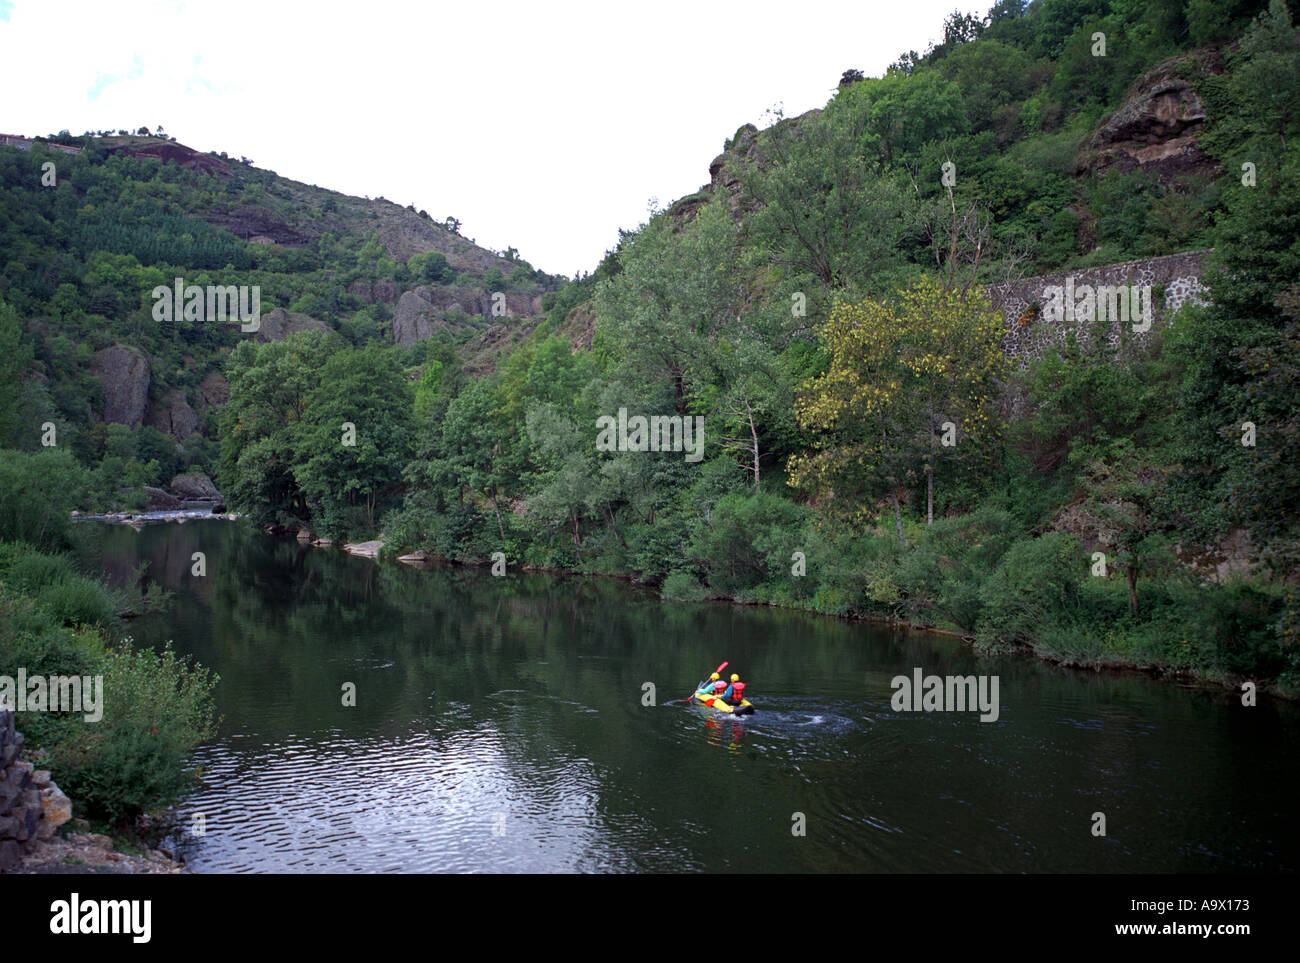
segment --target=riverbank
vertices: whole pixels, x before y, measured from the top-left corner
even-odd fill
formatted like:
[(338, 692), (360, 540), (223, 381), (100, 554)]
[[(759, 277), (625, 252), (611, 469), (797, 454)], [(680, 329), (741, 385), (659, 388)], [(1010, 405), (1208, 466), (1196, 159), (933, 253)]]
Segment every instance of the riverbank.
[(187, 871), (183, 863), (174, 859), (164, 850), (135, 846), (121, 839), (115, 840), (106, 834), (90, 832), (85, 820), (79, 820), (79, 829), (39, 843), (33, 851), (25, 856), (20, 867), (11, 872), (15, 874), (180, 874)]
[[(1252, 683), (1257, 691), (1289, 702), (1300, 702), (1300, 691), (1248, 675), (1154, 661), (1116, 652), (1094, 653), (1055, 651), (1047, 647), (1047, 640), (1030, 638), (1020, 645), (990, 647), (981, 645), (976, 635), (957, 626), (854, 610), (827, 611), (817, 606), (816, 601), (758, 599), (737, 595), (705, 594), (691, 600), (661, 596), (665, 601), (721, 602), (736, 605), (773, 607), (952, 637), (979, 651), (1025, 656), (1066, 668), (1098, 672), (1133, 673), (1182, 686), (1242, 694), (1244, 684)], [(469, 562), (437, 556), (426, 549), (394, 557), (396, 561), (413, 566), (444, 564), (480, 568), (491, 566), (492, 562)], [(550, 567), (522, 564), (515, 570), (565, 576), (592, 575), (636, 582), (636, 577), (628, 573), (580, 572)], [(343, 544), (340, 549), (350, 554), (382, 561), (393, 557), (384, 553), (382, 538), (363, 542)], [(312, 541), (313, 545), (329, 546), (330, 542)]]

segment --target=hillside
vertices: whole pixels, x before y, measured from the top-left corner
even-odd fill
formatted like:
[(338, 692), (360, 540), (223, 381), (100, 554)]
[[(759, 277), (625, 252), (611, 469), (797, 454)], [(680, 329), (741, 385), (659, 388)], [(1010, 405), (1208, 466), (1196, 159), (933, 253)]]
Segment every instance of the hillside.
[[(52, 423), (77, 454), (92, 465), (105, 455), (109, 426), (121, 425), (141, 436), (114, 445), (156, 458), (167, 454), (164, 442), (140, 427), (156, 430), (185, 449), (163, 467), (214, 470), (215, 408), (229, 396), (223, 366), (241, 334), (237, 326), (154, 321), (152, 291), (158, 284), (241, 285), (260, 287), (261, 326), (252, 336), (259, 342), (276, 341), (305, 330), (335, 331), (353, 345), (376, 338), (409, 349), (407, 362), (419, 365), (426, 338), (454, 344), (471, 337), (492, 320), (493, 293), (501, 292), (504, 317), (536, 315), (542, 293), (559, 285), (510, 252), (508, 257), (480, 247), (458, 233), (459, 225), (384, 200), (352, 197), (291, 180), (241, 160), (199, 152), (160, 135), (57, 136), (47, 141), (10, 137), (0, 144), (0, 183), (6, 201), (0, 213), (0, 257), (5, 267), (0, 296), (24, 316), (35, 363), (25, 379), (26, 423)], [(45, 162), (55, 162), (55, 185), (42, 185)], [(19, 438), (24, 447), (37, 447), (39, 438)]]
[[(879, 77), (849, 68), (823, 108), (738, 129), (708, 167), (707, 184), (627, 231), (591, 274), (565, 284), (476, 247), (419, 212), (313, 189), (225, 157), (197, 154), (162, 138), (91, 138), (77, 155), (0, 147), (4, 188), (0, 360), (21, 390), (0, 398), (0, 437), (13, 447), (13, 478), (70, 478), (50, 504), (69, 508), (131, 499), (188, 467), (212, 474), (229, 505), (272, 532), (384, 541), (384, 548), (478, 565), (502, 552), (512, 565), (634, 577), (678, 601), (723, 598), (944, 628), (989, 651), (1016, 648), (1077, 665), (1124, 665), (1224, 681), (1250, 676), (1286, 692), (1300, 691), (1300, 245), (1300, 111), (1300, 34), (1285, 0), (1220, 4), (1107, 0), (1002, 0), (985, 15), (951, 14), (931, 50), (905, 53)], [(260, 284), (264, 308), (259, 331), (153, 318), (148, 292), (182, 274), (196, 283)], [(47, 421), (57, 426), (62, 450), (32, 455)], [(60, 163), (57, 189), (39, 186), (42, 160)]]

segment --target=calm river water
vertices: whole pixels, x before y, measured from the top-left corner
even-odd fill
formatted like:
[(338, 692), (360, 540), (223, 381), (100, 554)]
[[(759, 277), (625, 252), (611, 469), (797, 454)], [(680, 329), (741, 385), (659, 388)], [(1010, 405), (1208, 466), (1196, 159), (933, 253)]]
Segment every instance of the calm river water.
[[(1298, 713), (1292, 705), (1243, 708), (1236, 696), (1121, 675), (1063, 670), (1025, 658), (982, 658), (954, 640), (772, 609), (660, 602), (654, 594), (618, 581), (381, 564), (262, 535), (239, 524), (199, 521), (145, 527), (97, 526), (104, 569), (124, 580), (141, 560), (150, 563), (146, 577), (174, 593), (164, 612), (138, 619), (130, 626), (137, 643), (173, 643), (219, 673), (220, 735), (198, 752), (204, 784), (180, 806), (184, 826), (201, 813), (204, 834), (186, 833), (181, 847), (198, 872), (492, 872), (531, 871), (1230, 872), (1297, 868)], [(975, 713), (895, 713), (890, 679), (918, 668), (938, 675), (998, 675), (1001, 707), (997, 722), (980, 722)], [(671, 702), (726, 658), (746, 679), (758, 713), (738, 721)], [(206, 553), (206, 576), (190, 575), (196, 551)], [(1106, 836), (1092, 835), (1096, 812), (1105, 813)], [(347, 683), (355, 684), (355, 707), (342, 705)], [(643, 705), (651, 682), (657, 705)]]

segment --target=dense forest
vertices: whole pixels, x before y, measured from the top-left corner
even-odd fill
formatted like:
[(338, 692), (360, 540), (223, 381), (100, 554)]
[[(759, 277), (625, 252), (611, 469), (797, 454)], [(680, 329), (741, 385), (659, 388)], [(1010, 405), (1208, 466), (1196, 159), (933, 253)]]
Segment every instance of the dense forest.
[[(226, 158), (220, 170), (134, 155), (111, 137), (52, 138), (85, 147), (78, 156), (0, 148), (0, 443), (10, 448), (0, 466), (0, 574), (7, 627), (57, 662), (83, 632), (114, 633), (112, 613), (67, 562), (69, 510), (118, 506), (185, 469), (212, 475), (230, 507), (258, 524), (343, 540), (382, 536), (385, 551), (446, 559), (632, 577), (679, 601), (721, 598), (908, 622), (956, 632), (987, 651), (1020, 649), (1076, 665), (1131, 665), (1232, 683), (1247, 677), (1288, 695), (1300, 684), (1300, 162), (1290, 142), (1300, 134), (1300, 37), (1285, 1), (1002, 0), (984, 16), (953, 13), (937, 46), (904, 54), (879, 78), (848, 67), (824, 109), (736, 130), (711, 170), (711, 183), (626, 232), (593, 272), (566, 282), (534, 270), (512, 250), (467, 270), (430, 246), (407, 254), (361, 200), (306, 188)], [(1022, 364), (1006, 357), (988, 286), (1019, 278), (1210, 247), (1207, 303), (1184, 305), (1141, 342), (1112, 343), (1100, 328)], [(214, 371), (226, 387), (183, 439), (146, 424), (109, 424), (91, 358), (108, 345), (129, 345), (149, 357), (151, 400), (178, 389), (193, 399)], [(264, 301), (321, 323), (273, 341), (245, 336), (237, 328), (153, 320), (149, 291), (179, 275), (196, 284), (260, 284)], [(540, 296), (541, 313), (502, 320), (447, 308), (433, 336), (399, 344), (388, 303), (357, 294), (356, 282)], [(1204, 110), (1157, 133), (1179, 149), (1169, 163), (1124, 162), (1130, 104), (1160, 84)], [(620, 415), (704, 420), (703, 457), (598, 445), (598, 424)], [(217, 212), (250, 209), (291, 229), (293, 243), (254, 243), (223, 226)], [(197, 694), (184, 731), (206, 731)], [(41, 187), (42, 163), (56, 160), (58, 187)], [(64, 441), (42, 448), (40, 426), (49, 422)], [(451, 236), (460, 226), (407, 212)]]

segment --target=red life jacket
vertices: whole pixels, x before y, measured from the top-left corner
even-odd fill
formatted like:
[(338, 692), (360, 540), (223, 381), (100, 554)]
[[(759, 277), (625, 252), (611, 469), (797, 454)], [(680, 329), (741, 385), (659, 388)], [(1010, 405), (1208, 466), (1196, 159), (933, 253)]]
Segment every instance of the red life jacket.
[(724, 694), (727, 687), (727, 683), (721, 680), (714, 683), (714, 690), (716, 695), (720, 696)]
[(739, 705), (743, 700), (743, 695), (746, 684), (742, 682), (737, 682), (732, 684), (732, 702)]

